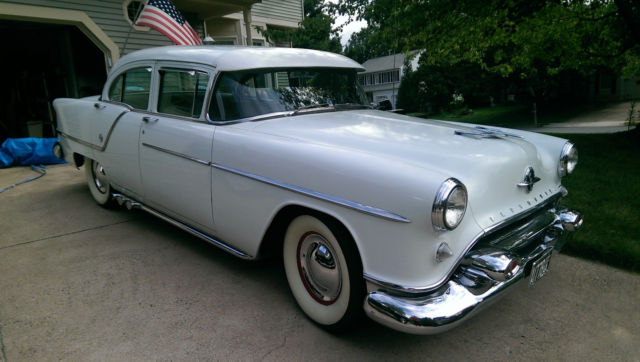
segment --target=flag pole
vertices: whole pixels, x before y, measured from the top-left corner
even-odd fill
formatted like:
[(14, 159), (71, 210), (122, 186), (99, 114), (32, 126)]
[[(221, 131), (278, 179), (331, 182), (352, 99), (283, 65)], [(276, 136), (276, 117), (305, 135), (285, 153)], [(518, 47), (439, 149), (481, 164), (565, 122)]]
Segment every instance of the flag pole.
[(122, 49), (120, 54), (124, 55), (128, 41), (130, 37), (130, 35), (141, 12), (148, 2), (148, 0), (147, 0), (142, 3), (141, 1), (141, 5), (138, 9), (135, 16), (133, 22), (132, 20), (132, 25), (129, 30)]

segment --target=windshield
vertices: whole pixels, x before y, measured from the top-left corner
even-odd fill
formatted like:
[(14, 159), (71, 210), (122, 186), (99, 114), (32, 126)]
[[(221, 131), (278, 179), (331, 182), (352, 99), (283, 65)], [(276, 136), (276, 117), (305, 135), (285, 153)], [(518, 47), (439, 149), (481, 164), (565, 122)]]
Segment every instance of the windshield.
[(209, 115), (210, 119), (216, 121), (227, 121), (260, 116), (266, 116), (285, 112), (289, 115), (313, 111), (329, 111), (339, 109), (368, 108), (368, 103), (362, 89), (358, 83), (356, 70), (352, 69), (320, 68), (305, 68), (303, 69), (273, 69), (251, 70), (223, 73), (218, 81), (210, 104)]

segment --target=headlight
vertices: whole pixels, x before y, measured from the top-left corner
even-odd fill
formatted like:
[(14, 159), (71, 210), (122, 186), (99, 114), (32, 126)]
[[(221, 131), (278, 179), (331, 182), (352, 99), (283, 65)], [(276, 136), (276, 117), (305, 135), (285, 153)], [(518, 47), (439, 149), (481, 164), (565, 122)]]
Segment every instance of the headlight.
[(432, 223), (437, 230), (451, 230), (457, 227), (463, 218), (466, 211), (467, 203), (467, 194), (466, 187), (458, 180), (454, 178), (448, 178), (440, 187), (435, 198), (432, 210)]
[(577, 164), (578, 160), (578, 152), (576, 147), (572, 143), (568, 142), (564, 145), (562, 150), (558, 167), (558, 173), (561, 178), (573, 172)]

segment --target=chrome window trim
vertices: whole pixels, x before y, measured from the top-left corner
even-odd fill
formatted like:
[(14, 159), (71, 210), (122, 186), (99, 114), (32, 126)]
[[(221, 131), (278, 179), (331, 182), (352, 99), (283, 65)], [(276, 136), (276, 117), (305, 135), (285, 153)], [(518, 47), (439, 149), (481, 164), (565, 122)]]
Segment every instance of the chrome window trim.
[(313, 198), (325, 201), (370, 215), (397, 222), (410, 223), (412, 220), (399, 215), (385, 210), (351, 201), (337, 197), (285, 183), (261, 176), (249, 173), (229, 167), (213, 163), (212, 162), (211, 166), (218, 169), (245, 177), (267, 184), (291, 191)]
[(193, 118), (189, 117), (170, 114), (156, 112), (148, 111), (144, 111), (136, 110), (136, 113), (159, 117), (167, 118), (171, 118), (186, 121), (200, 123), (208, 123), (199, 118)]
[(407, 294), (419, 294), (431, 292), (441, 287), (447, 282), (464, 257), (476, 244), (479, 240), (488, 235), (513, 223), (523, 219), (543, 209), (551, 206), (561, 197), (561, 193), (556, 193), (550, 197), (547, 201), (536, 206), (518, 215), (515, 215), (484, 230), (477, 234), (467, 246), (458, 256), (456, 260), (451, 266), (447, 273), (439, 280), (431, 285), (415, 287), (410, 287), (404, 286), (387, 281), (368, 273), (363, 274), (364, 279), (387, 290)]
[(215, 121), (210, 119), (207, 111), (207, 120), (211, 123), (217, 125), (226, 125), (230, 124), (250, 122), (254, 121), (261, 120), (276, 118), (290, 116), (293, 114), (293, 111), (283, 111), (279, 112), (275, 112), (250, 117), (227, 121)]
[[(218, 71), (216, 70), (210, 89), (209, 95), (207, 99), (207, 105), (205, 115), (204, 114), (206, 121), (214, 125), (221, 125), (219, 126), (230, 125), (240, 123), (250, 122), (275, 118), (298, 115), (295, 110), (287, 111), (282, 111), (264, 114), (232, 120), (212, 120), (209, 113), (210, 106), (215, 94), (215, 89), (220, 78), (224, 71)], [(317, 67), (313, 68), (330, 69), (352, 69), (350, 68), (318, 67)], [(356, 74), (356, 86), (360, 86), (357, 80), (357, 71)], [(249, 70), (261, 70), (262, 68), (258, 69), (246, 69)], [(273, 69), (271, 68), (263, 68), (266, 70)], [(300, 69), (305, 69), (305, 67), (301, 67)], [(276, 70), (280, 68), (272, 68)], [(339, 110), (343, 112), (347, 110)]]
[(124, 74), (132, 70), (146, 68), (151, 74), (149, 86), (149, 97), (147, 101), (147, 109), (149, 109), (151, 102), (153, 93), (154, 73), (154, 69), (155, 61), (150, 64), (146, 61), (136, 62), (130, 64), (125, 67), (118, 69), (118, 73), (112, 76), (108, 76), (107, 82), (106, 82), (99, 100), (110, 103), (126, 106), (131, 109), (141, 110), (128, 104), (120, 101), (112, 100), (109, 94), (110, 89), (114, 81)]
[[(192, 67), (190, 68), (180, 68), (179, 66), (163, 65), (160, 62), (156, 70), (159, 74), (163, 71), (170, 71), (188, 73), (192, 72), (197, 73), (205, 74), (208, 76), (207, 85), (204, 96), (206, 102), (207, 94), (211, 93), (210, 90), (210, 86), (212, 75), (209, 70), (204, 70), (201, 68)], [(184, 120), (193, 121), (203, 122), (203, 112), (205, 113), (205, 122), (209, 113), (205, 112), (204, 105), (205, 104), (203, 101), (203, 107), (197, 117), (191, 117), (160, 112), (157, 110), (161, 91), (160, 85), (162, 80), (160, 75), (158, 79), (158, 88), (157, 95), (155, 101), (155, 114), (169, 117), (173, 117)], [(196, 85), (198, 84), (196, 81)]]

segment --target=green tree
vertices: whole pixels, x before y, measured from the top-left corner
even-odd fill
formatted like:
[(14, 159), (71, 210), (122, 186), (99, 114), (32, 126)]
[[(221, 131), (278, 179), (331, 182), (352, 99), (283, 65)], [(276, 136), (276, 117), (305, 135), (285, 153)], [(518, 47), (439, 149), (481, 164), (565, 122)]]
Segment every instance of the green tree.
[(337, 31), (332, 28), (335, 21), (332, 14), (326, 12), (326, 6), (322, 0), (305, 0), (304, 3), (305, 16), (298, 29), (289, 29), (273, 27), (266, 29), (259, 28), (258, 30), (265, 36), (268, 41), (276, 43), (291, 42), (293, 47), (328, 51), (340, 54), (342, 49)]
[(360, 63), (364, 63), (366, 60), (382, 56), (389, 55), (392, 48), (383, 42), (379, 36), (381, 34), (378, 29), (372, 26), (368, 26), (357, 32), (353, 33), (344, 49), (344, 55)]
[(638, 0), (558, 0), (553, 1), (533, 0), (460, 0), (456, 1), (442, 0), (412, 1), (398, 0), (342, 0), (334, 8), (338, 13), (351, 15), (369, 22), (377, 28), (379, 39), (388, 41), (395, 38), (400, 51), (422, 49), (421, 66), (446, 68), (464, 64), (476, 64), (481, 71), (518, 82), (527, 89), (534, 103), (557, 81), (560, 75), (567, 72), (583, 75), (589, 75), (601, 70), (608, 70), (630, 76), (638, 75), (640, 69), (640, 8)]

